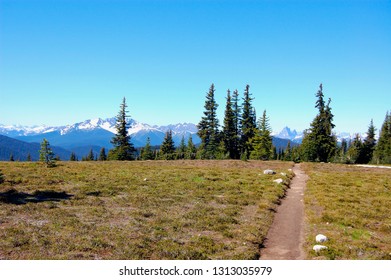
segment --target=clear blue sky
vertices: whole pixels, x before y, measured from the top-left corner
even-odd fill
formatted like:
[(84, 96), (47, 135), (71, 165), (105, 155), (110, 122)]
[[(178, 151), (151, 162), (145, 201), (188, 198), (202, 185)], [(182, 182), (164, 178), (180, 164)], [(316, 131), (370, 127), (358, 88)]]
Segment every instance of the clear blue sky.
[(0, 123), (30, 125), (38, 124), (57, 125), (69, 124), (91, 118), (116, 116), (123, 96), (127, 98), (131, 117), (145, 123), (160, 124), (187, 122), (198, 123), (202, 115), (205, 95), (213, 81), (215, 85), (221, 123), (225, 105), (226, 89), (237, 89), (242, 93), (247, 83), (250, 87), (258, 117), (266, 108), (273, 130), (281, 130), (285, 125), (301, 130), (307, 128), (315, 115), (315, 94), (322, 81), (325, 97), (331, 97), (336, 130), (351, 132), (366, 131), (372, 117), (377, 128), (381, 126), (387, 111), (391, 109), (391, 1), (155, 1), (90, 1), (86, 0), (70, 1), (12, 1), (0, 0)]

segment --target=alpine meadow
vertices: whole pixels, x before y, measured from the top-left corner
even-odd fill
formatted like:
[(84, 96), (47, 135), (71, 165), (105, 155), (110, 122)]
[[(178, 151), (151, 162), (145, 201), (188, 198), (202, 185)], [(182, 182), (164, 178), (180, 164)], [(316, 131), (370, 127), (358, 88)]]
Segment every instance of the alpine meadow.
[[(153, 261), (209, 260), (201, 263), (228, 263), (224, 276), (232, 276), (228, 266), (237, 266), (235, 273), (254, 267), (275, 276), (283, 270), (295, 279), (301, 277), (300, 262), (290, 271), (269, 260), (309, 260), (308, 269), (326, 264), (314, 277), (335, 278), (342, 264), (323, 260), (350, 260), (346, 264), (361, 268), (348, 271), (355, 280), (361, 271), (376, 273), (391, 257), (391, 59), (391, 2), (382, 0), (364, 1), (268, 1), (264, 0), (152, 1), (52, 1), (0, 0), (0, 264), (2, 272), (14, 260), (84, 260), (111, 260), (113, 265), (123, 267), (156, 265)], [(102, 278), (106, 266), (94, 261)], [(61, 267), (65, 277), (70, 278), (66, 272), (78, 269)], [(180, 263), (198, 265), (199, 262), (171, 262), (176, 265)], [(355, 259), (376, 261), (356, 264)], [(226, 260), (258, 261), (231, 263)], [(374, 269), (363, 269), (370, 262)], [(162, 267), (170, 262), (158, 262)]]

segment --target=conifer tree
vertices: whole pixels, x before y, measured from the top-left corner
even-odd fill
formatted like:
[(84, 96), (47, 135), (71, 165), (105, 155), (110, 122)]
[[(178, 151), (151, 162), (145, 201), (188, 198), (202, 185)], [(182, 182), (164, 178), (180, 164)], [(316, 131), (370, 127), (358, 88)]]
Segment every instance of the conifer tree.
[(77, 161), (77, 157), (75, 153), (73, 151), (70, 156), (70, 161)]
[(290, 161), (294, 160), (292, 158), (292, 152), (291, 143), (292, 142), (288, 141), (287, 146), (284, 152), (284, 160), (286, 161)]
[(391, 162), (391, 115), (387, 112), (386, 116), (380, 131), (379, 133), (379, 137), (378, 142), (375, 148), (374, 155), (374, 161), (378, 164), (390, 164)]
[(26, 160), (28, 161), (32, 161), (31, 154), (29, 153), (28, 152)]
[(195, 145), (193, 144), (192, 135), (190, 135), (187, 143), (186, 154), (186, 159), (195, 159), (196, 157), (197, 150)]
[(101, 161), (106, 161), (107, 159), (107, 157), (106, 152), (104, 147), (102, 147), (100, 151), (100, 152), (98, 160)]
[(301, 147), (302, 149), (302, 158), (306, 161), (315, 161), (326, 162), (330, 161), (333, 157), (336, 151), (337, 144), (336, 137), (332, 133), (332, 129), (334, 128), (333, 119), (333, 115), (331, 112), (331, 106), (330, 108), (331, 99), (329, 99), (327, 105), (325, 104), (322, 85), (321, 83), (319, 89), (316, 95), (317, 99), (315, 107), (319, 110), (319, 112), (312, 122), (310, 129), (305, 131), (304, 136)]
[(131, 138), (128, 133), (129, 126), (126, 119), (131, 116), (127, 115), (128, 111), (126, 110), (127, 106), (125, 96), (120, 106), (120, 110), (117, 116), (116, 121), (116, 128), (117, 132), (113, 138), (112, 138), (111, 142), (115, 147), (109, 151), (109, 159), (114, 160), (133, 160), (134, 158), (135, 148), (131, 142)]
[(150, 142), (150, 138), (148, 137), (147, 136), (146, 144), (144, 148), (142, 150), (141, 155), (141, 159), (144, 160), (153, 160), (155, 157), (154, 152), (152, 150)]
[(363, 147), (363, 143), (359, 134), (356, 134), (354, 139), (349, 148), (347, 152), (347, 163), (354, 163), (352, 164), (362, 163)]
[(14, 161), (14, 157), (12, 153), (10, 155), (9, 161), (12, 162)]
[(239, 103), (239, 96), (237, 88), (233, 93), (232, 98), (232, 107), (234, 120), (234, 124), (235, 130), (234, 128), (235, 133), (235, 137), (232, 146), (233, 146), (235, 150), (234, 159), (239, 159), (241, 150), (240, 145), (240, 133), (241, 113), (241, 109)]
[(161, 157), (164, 159), (174, 159), (175, 147), (174, 142), (172, 136), (172, 131), (170, 130), (166, 132), (165, 137), (162, 144), (160, 149)]
[(250, 154), (252, 150), (252, 146), (251, 141), (255, 135), (256, 125), (256, 119), (255, 112), (252, 106), (252, 100), (251, 95), (249, 91), (249, 85), (246, 86), (244, 93), (243, 103), (242, 107), (241, 126), (241, 137), (240, 141), (242, 157), (247, 158)]
[(88, 162), (89, 161), (94, 161), (95, 159), (94, 153), (92, 148), (91, 148), (86, 158)]
[(340, 146), (337, 150), (338, 161), (342, 163), (346, 163), (346, 156), (348, 149), (349, 145), (346, 139), (344, 137), (341, 141), (341, 145)]
[(235, 119), (235, 113), (233, 109), (233, 105), (231, 99), (230, 91), (228, 88), (227, 93), (227, 99), (225, 111), (224, 122), (222, 134), (222, 140), (223, 146), (222, 150), (223, 154), (227, 154), (229, 159), (235, 159), (237, 155), (237, 135)]
[(47, 167), (54, 167), (55, 165), (54, 153), (53, 152), (50, 146), (50, 143), (44, 138), (42, 142), (41, 143), (41, 148), (39, 152), (40, 156), (40, 161), (46, 164)]
[(372, 119), (368, 128), (367, 134), (364, 140), (363, 145), (362, 153), (361, 158), (361, 162), (359, 163), (365, 163), (365, 164), (369, 163), (372, 159), (374, 150), (376, 145), (376, 141), (375, 136), (376, 129), (373, 124), (373, 120)]
[(178, 159), (183, 159), (185, 158), (186, 150), (187, 148), (185, 143), (185, 139), (184, 134), (181, 139), (181, 141), (177, 149)]
[(258, 124), (258, 128), (256, 131), (256, 135), (252, 138), (251, 142), (252, 142), (253, 149), (250, 154), (250, 158), (253, 159), (268, 160), (272, 158), (273, 154), (273, 146), (272, 142), (271, 129), (269, 124), (269, 120), (266, 115), (266, 109), (262, 116), (259, 120)]
[(219, 142), (220, 144), (219, 133), (219, 129), (218, 131), (219, 123), (217, 117), (217, 109), (218, 105), (215, 100), (214, 96), (215, 92), (214, 84), (212, 84), (206, 96), (206, 99), (204, 107), (205, 108), (204, 115), (198, 125), (197, 124), (198, 129), (197, 133), (201, 139), (200, 152), (202, 158), (210, 159), (214, 159), (217, 157)]

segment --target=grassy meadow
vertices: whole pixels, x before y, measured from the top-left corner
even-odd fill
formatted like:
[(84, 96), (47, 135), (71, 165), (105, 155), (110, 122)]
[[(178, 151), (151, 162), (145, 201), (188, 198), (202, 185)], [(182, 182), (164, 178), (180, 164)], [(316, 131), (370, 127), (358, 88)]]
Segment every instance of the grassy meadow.
[[(305, 250), (309, 259), (348, 259), (352, 260), (359, 259), (367, 260), (374, 259), (391, 259), (391, 169), (370, 168), (336, 164), (318, 164), (306, 163), (301, 165), (310, 177), (305, 194), (306, 230)], [(326, 235), (329, 239), (325, 244), (329, 249), (318, 253), (312, 252), (312, 247), (315, 243), (315, 236), (319, 233)]]
[[(292, 167), (292, 163), (281, 162), (237, 161), (136, 161), (132, 162), (60, 162), (58, 167), (48, 168), (33, 162), (0, 162), (0, 168), (6, 180), (0, 187), (0, 259), (255, 259), (259, 258), (259, 248), (265, 237), (273, 218), (273, 212), (284, 193), (286, 185), (278, 185), (272, 181), (281, 177), (280, 172), (288, 173), (286, 183), (292, 175), (287, 170)], [(269, 168), (276, 170), (277, 175), (264, 175), (263, 170)]]

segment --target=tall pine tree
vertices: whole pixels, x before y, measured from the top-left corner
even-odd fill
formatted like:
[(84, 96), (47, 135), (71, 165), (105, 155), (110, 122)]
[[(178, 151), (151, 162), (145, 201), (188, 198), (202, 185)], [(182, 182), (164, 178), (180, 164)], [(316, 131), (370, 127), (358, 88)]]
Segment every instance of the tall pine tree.
[(380, 131), (379, 133), (379, 137), (378, 142), (375, 148), (374, 155), (374, 162), (378, 163), (379, 164), (390, 164), (391, 162), (391, 115), (387, 112), (386, 116)]
[(181, 139), (181, 141), (177, 149), (178, 159), (184, 159), (185, 157), (186, 152), (186, 148), (187, 148), (185, 143), (185, 139), (184, 134)]
[(235, 137), (232, 146), (234, 147), (235, 151), (233, 159), (239, 159), (241, 151), (240, 146), (240, 137), (241, 131), (240, 133), (241, 113), (241, 108), (239, 104), (239, 96), (237, 88), (233, 93), (232, 98), (232, 106), (234, 121), (235, 133)]
[(346, 163), (351, 163), (355, 164), (359, 163), (363, 163), (363, 158), (362, 160), (363, 154), (363, 143), (359, 134), (356, 134), (348, 150), (346, 155), (347, 159)]
[(217, 117), (217, 109), (218, 105), (215, 100), (214, 96), (215, 92), (214, 84), (212, 84), (206, 96), (206, 99), (204, 107), (205, 108), (204, 115), (198, 125), (197, 124), (198, 129), (197, 133), (201, 139), (200, 152), (201, 158), (211, 159), (215, 159), (217, 157), (219, 144), (220, 141), (219, 136), (219, 129), (218, 131), (219, 123)]
[(256, 130), (256, 134), (252, 139), (252, 143), (253, 149), (250, 154), (250, 159), (270, 160), (273, 156), (273, 146), (272, 142), (271, 129), (269, 124), (269, 120), (266, 115), (266, 109), (262, 116), (259, 120), (258, 125), (258, 129)]
[(127, 115), (128, 111), (126, 110), (127, 106), (125, 96), (120, 106), (120, 110), (117, 116), (116, 121), (116, 128), (117, 132), (111, 141), (114, 147), (113, 149), (109, 151), (109, 159), (114, 160), (122, 160), (120, 161), (129, 160), (133, 160), (135, 151), (133, 144), (131, 142), (131, 138), (128, 133), (129, 126), (126, 119), (131, 116)]
[(153, 160), (155, 157), (154, 151), (152, 150), (150, 141), (150, 137), (147, 137), (146, 143), (144, 148), (142, 149), (141, 158), (143, 160)]
[(104, 147), (102, 147), (100, 151), (99, 157), (98, 160), (101, 161), (106, 161), (107, 159), (106, 151)]
[(195, 145), (194, 144), (192, 139), (192, 135), (190, 135), (187, 143), (186, 154), (185, 158), (188, 159), (195, 159), (196, 157), (197, 150)]
[(172, 136), (172, 131), (170, 130), (166, 132), (165, 137), (160, 149), (160, 156), (164, 159), (170, 159), (170, 160), (174, 159), (175, 147), (174, 142)]
[(233, 109), (233, 104), (232, 104), (230, 91), (228, 88), (227, 93), (227, 98), (225, 112), (223, 129), (222, 134), (223, 141), (224, 147), (224, 154), (227, 154), (230, 159), (235, 159), (237, 154), (237, 135), (235, 119), (235, 113)]
[(311, 124), (311, 128), (305, 131), (304, 136), (301, 147), (302, 151), (302, 158), (306, 161), (314, 161), (327, 162), (331, 160), (335, 154), (337, 146), (337, 143), (335, 135), (333, 135), (332, 130), (334, 128), (333, 119), (333, 115), (331, 112), (331, 106), (330, 108), (331, 98), (326, 105), (325, 103), (322, 84), (321, 83), (319, 89), (316, 95), (317, 99), (315, 108), (316, 107), (319, 112)]
[(55, 157), (50, 145), (49, 141), (48, 141), (44, 138), (42, 142), (41, 143), (41, 148), (39, 152), (40, 157), (40, 161), (46, 164), (47, 167), (53, 167), (56, 165), (55, 162)]
[(256, 126), (256, 120), (255, 111), (251, 104), (253, 99), (249, 91), (249, 85), (246, 86), (244, 93), (242, 109), (241, 124), (241, 138), (240, 140), (242, 156), (248, 158), (253, 148), (251, 142), (252, 138), (255, 136)]
[(376, 145), (376, 141), (375, 137), (376, 129), (373, 124), (373, 120), (371, 120), (366, 136), (363, 143), (362, 155), (361, 156), (362, 163), (368, 163), (372, 160), (374, 151)]

